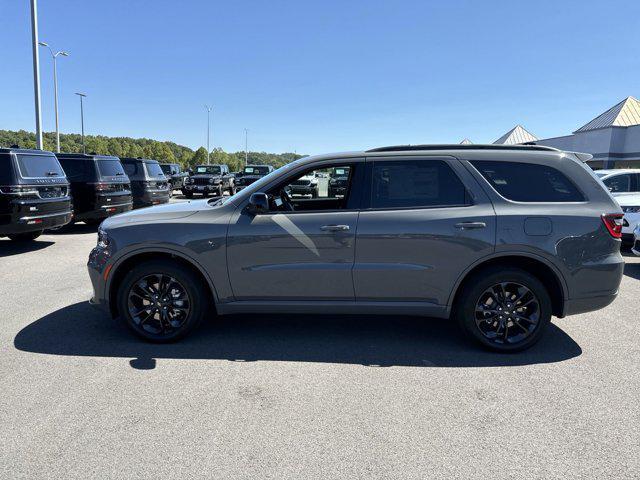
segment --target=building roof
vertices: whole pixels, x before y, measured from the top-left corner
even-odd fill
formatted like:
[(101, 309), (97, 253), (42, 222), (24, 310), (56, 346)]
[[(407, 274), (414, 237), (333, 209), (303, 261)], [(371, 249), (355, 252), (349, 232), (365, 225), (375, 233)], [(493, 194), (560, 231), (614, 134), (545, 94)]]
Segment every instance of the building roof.
[(516, 126), (494, 142), (492, 143), (495, 144), (511, 145), (522, 144), (528, 142), (533, 142), (539, 139), (520, 125), (516, 125)]
[(624, 127), (640, 124), (640, 101), (631, 95), (589, 122), (574, 132), (577, 133), (615, 126)]
[(472, 142), (467, 138), (464, 138), (460, 143), (462, 145), (469, 145), (474, 143)]

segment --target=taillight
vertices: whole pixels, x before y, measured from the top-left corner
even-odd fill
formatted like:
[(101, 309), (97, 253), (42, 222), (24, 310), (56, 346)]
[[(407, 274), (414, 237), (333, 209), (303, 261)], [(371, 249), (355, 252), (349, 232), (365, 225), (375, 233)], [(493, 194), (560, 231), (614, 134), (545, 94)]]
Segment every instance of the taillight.
[(95, 186), (96, 190), (99, 191), (105, 191), (110, 190), (111, 185), (106, 183), (96, 183)]
[(601, 217), (604, 224), (611, 236), (618, 239), (622, 237), (623, 219), (624, 215), (619, 213), (614, 213), (610, 214), (602, 214)]

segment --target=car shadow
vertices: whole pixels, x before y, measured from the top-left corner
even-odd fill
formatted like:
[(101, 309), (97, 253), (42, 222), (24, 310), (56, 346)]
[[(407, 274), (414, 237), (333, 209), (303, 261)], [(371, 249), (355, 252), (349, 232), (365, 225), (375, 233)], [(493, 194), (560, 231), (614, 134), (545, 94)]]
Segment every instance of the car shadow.
[(421, 367), (476, 367), (515, 366), (563, 361), (580, 355), (582, 351), (579, 345), (561, 329), (552, 324), (543, 339), (529, 350), (515, 354), (499, 354), (483, 350), (462, 338), (453, 322), (444, 320), (394, 316), (262, 315), (237, 315), (222, 317), (208, 322), (188, 337), (177, 343), (160, 345), (145, 342), (132, 335), (122, 323), (111, 319), (109, 315), (98, 311), (85, 301), (62, 308), (45, 316), (22, 329), (14, 339), (14, 346), (21, 351), (57, 355), (131, 358), (130, 365), (137, 369), (153, 369), (157, 359), (211, 359), (238, 362), (272, 361), (336, 363), (383, 367), (392, 366)]
[(624, 270), (624, 274), (628, 276), (637, 280), (640, 280), (640, 263), (625, 263)]
[(59, 229), (47, 232), (47, 233), (57, 235), (83, 234), (96, 233), (98, 229), (98, 225), (90, 225), (83, 223), (74, 223), (65, 226)]
[(0, 258), (32, 252), (44, 249), (54, 244), (55, 242), (40, 240), (25, 242), (17, 242), (10, 240), (4, 240), (0, 240)]

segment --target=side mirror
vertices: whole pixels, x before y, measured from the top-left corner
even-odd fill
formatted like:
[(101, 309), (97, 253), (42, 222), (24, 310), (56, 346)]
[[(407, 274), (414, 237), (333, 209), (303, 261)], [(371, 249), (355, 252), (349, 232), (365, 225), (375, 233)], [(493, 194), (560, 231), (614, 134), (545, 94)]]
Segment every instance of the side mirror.
[(250, 211), (255, 214), (265, 213), (269, 211), (269, 202), (267, 194), (263, 193), (253, 193), (250, 197), (248, 206)]

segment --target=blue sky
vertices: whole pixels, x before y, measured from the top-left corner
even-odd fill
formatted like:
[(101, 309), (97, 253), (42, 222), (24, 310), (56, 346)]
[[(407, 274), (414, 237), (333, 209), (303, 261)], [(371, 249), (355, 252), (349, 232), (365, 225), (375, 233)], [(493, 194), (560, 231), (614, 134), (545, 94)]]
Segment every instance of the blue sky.
[[(59, 59), (61, 132), (80, 132), (79, 106), (75, 91), (86, 91), (86, 133), (171, 140), (195, 148), (206, 143), (206, 103), (214, 104), (213, 145), (232, 151), (244, 149), (244, 127), (249, 129), (249, 149), (276, 152), (318, 153), (406, 143), (458, 142), (466, 136), (476, 143), (491, 142), (519, 122), (539, 137), (566, 135), (628, 95), (640, 96), (640, 2), (636, 1), (403, 1), (316, 1), (108, 0), (40, 0), (40, 38), (58, 49), (69, 50), (71, 57)], [(0, 44), (3, 48), (0, 82), (0, 129), (34, 129), (29, 0), (0, 0)], [(41, 75), (44, 130), (54, 130), (51, 59), (41, 48)]]

